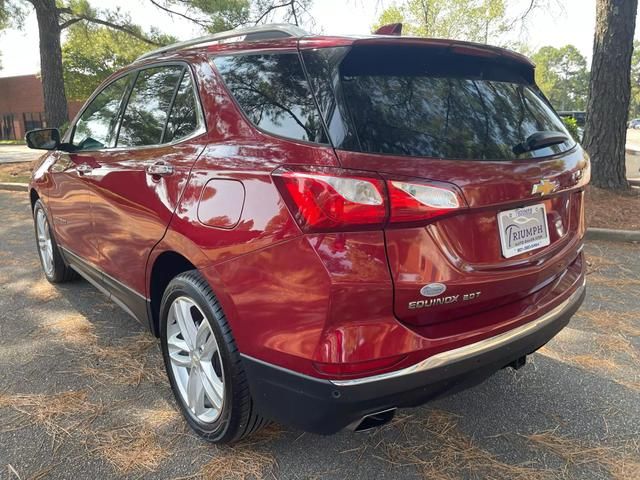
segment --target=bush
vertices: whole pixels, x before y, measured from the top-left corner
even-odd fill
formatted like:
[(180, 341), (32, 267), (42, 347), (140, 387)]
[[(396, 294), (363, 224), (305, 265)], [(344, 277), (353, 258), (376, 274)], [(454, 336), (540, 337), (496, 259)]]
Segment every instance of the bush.
[(563, 117), (562, 120), (565, 126), (569, 132), (576, 142), (580, 142), (581, 141), (578, 127), (576, 119), (572, 117)]

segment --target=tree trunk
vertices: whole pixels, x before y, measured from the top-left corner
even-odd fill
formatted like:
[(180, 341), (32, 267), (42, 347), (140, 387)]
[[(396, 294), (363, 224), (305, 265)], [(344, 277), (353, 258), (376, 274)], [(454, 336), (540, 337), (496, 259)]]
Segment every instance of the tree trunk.
[(60, 37), (61, 32), (58, 13), (55, 0), (30, 0), (35, 9), (37, 18), (39, 34), (41, 65), (41, 70), (46, 120), (48, 127), (57, 128), (69, 121), (67, 101), (65, 92)]
[(610, 189), (628, 189), (629, 185), (626, 178), (625, 159), (626, 127), (630, 97), (630, 68), (638, 0), (597, 0), (596, 13), (596, 26), (587, 113), (587, 121), (584, 137), (584, 146), (591, 156), (592, 164), (592, 183), (598, 187)]

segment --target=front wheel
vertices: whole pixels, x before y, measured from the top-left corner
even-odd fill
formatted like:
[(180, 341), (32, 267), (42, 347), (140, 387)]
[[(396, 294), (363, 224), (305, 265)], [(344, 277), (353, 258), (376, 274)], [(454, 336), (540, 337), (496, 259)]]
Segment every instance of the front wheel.
[(60, 283), (72, 280), (77, 278), (77, 274), (70, 267), (66, 265), (51, 230), (48, 219), (47, 213), (41, 200), (37, 200), (34, 206), (33, 212), (37, 244), (39, 256), (44, 273), (48, 281), (52, 283)]
[(241, 362), (240, 355), (221, 307), (204, 278), (195, 270), (178, 275), (172, 280), (164, 292), (160, 311), (162, 352), (168, 377), (179, 407), (192, 429), (206, 440), (216, 443), (229, 443), (237, 441), (259, 429), (267, 423), (255, 410)]

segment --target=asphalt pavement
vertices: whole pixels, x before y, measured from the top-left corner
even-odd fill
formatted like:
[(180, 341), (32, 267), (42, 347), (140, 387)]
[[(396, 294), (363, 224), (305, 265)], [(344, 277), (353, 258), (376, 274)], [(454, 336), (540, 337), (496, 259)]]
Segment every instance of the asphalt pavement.
[(367, 433), (344, 432), (327, 438), (275, 425), (244, 443), (231, 447), (216, 447), (202, 441), (189, 431), (175, 409), (156, 340), (141, 326), (82, 279), (62, 286), (50, 286), (40, 272), (28, 202), (25, 193), (0, 192), (0, 455), (0, 479), (210, 478), (215, 479), (269, 478), (294, 479), (467, 479), (640, 478), (640, 245), (594, 242), (585, 245), (589, 264), (588, 295), (584, 305), (566, 329), (518, 371), (502, 370), (479, 386), (417, 409), (401, 410), (390, 426)]

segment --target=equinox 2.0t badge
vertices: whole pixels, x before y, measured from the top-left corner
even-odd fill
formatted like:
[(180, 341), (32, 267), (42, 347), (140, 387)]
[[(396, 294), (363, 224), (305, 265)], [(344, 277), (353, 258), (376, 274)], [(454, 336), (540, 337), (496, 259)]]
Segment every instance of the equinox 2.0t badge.
[(426, 297), (432, 297), (425, 300), (421, 300), (409, 302), (408, 307), (410, 310), (417, 309), (427, 308), (435, 306), (452, 304), (460, 301), (464, 302), (477, 299), (481, 295), (481, 291), (445, 296), (441, 296), (447, 289), (446, 285), (439, 283), (431, 283), (421, 288), (420, 293)]
[(446, 285), (439, 283), (431, 283), (422, 287), (420, 291), (421, 295), (428, 297), (434, 297), (438, 296), (442, 294), (446, 291)]

